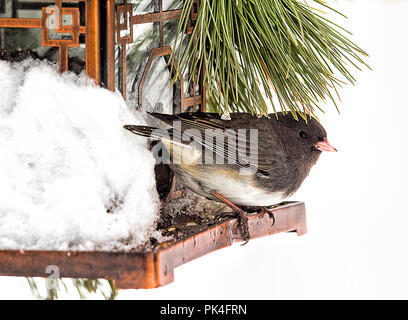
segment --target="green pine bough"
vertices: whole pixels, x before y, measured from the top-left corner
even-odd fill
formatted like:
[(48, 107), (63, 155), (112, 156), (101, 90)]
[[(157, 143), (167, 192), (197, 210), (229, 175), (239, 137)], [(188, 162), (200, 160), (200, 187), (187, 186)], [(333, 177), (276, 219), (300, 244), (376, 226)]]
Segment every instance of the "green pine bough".
[[(324, 17), (325, 12), (310, 6), (307, 1), (287, 0), (201, 0), (197, 18), (191, 37), (186, 32), (194, 0), (185, 0), (178, 28), (174, 51), (168, 64), (177, 66), (172, 70), (173, 82), (181, 79), (182, 74), (190, 74), (188, 81), (193, 81), (204, 70), (208, 101), (208, 109), (222, 113), (237, 112), (248, 112), (265, 116), (268, 112), (267, 100), (271, 102), (274, 112), (278, 108), (284, 112), (291, 112), (296, 119), (298, 114), (304, 119), (311, 115), (315, 115), (316, 108), (323, 111), (319, 106), (319, 102), (329, 99), (336, 105), (337, 88), (346, 83), (355, 84), (354, 76), (348, 70), (350, 66), (358, 67), (367, 64), (361, 59), (368, 54), (346, 37), (348, 31)], [(313, 0), (318, 6), (342, 15), (319, 0)]]

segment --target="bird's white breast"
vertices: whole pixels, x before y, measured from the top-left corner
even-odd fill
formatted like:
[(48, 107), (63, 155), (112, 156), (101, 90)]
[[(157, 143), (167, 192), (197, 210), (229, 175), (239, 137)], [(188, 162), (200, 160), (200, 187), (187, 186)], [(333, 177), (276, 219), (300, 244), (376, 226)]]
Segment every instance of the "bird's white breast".
[(254, 185), (252, 179), (245, 179), (239, 180), (230, 178), (230, 180), (224, 176), (214, 175), (210, 175), (205, 181), (207, 186), (215, 190), (233, 203), (238, 205), (253, 206), (269, 206), (280, 202), (285, 199), (284, 192), (276, 192), (272, 193)]
[[(207, 189), (216, 191), (224, 197), (236, 205), (253, 206), (269, 206), (281, 202), (285, 197), (283, 192), (269, 192), (256, 185), (254, 175), (250, 175), (244, 174), (240, 175), (236, 172), (227, 170), (205, 170), (199, 166), (191, 165), (201, 158), (201, 152), (195, 148), (190, 146), (184, 145), (177, 146), (173, 145), (173, 160), (178, 159), (181, 165), (185, 183), (198, 193), (204, 195), (200, 192), (200, 188), (193, 182), (195, 178), (201, 185), (206, 187)], [(186, 177), (191, 174), (191, 179)]]

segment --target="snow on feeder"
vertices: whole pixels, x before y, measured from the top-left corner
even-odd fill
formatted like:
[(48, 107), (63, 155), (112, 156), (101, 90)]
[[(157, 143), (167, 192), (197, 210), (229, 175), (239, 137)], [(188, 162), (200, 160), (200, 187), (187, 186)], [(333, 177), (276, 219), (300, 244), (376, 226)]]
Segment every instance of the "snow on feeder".
[[(171, 69), (168, 65), (182, 9), (182, 2), (177, 0), (139, 1), (85, 0), (71, 1), (0, 1), (0, 58), (14, 63), (0, 61), (0, 146), (3, 153), (0, 169), (2, 175), (0, 213), (0, 275), (11, 276), (29, 276), (48, 277), (47, 267), (57, 265), (60, 277), (114, 279), (118, 288), (152, 288), (173, 282), (173, 268), (241, 239), (237, 218), (214, 219), (216, 212), (202, 200), (189, 194), (190, 204), (163, 208), (160, 216), (158, 212), (159, 202), (166, 204), (174, 198), (175, 179), (166, 165), (156, 165), (144, 142), (122, 129), (122, 125), (128, 123), (143, 124), (147, 121), (139, 110), (169, 113), (205, 110), (206, 98), (202, 74), (196, 76), (197, 82), (190, 83), (182, 78), (170, 88)], [(255, 213), (249, 216), (249, 230), (252, 238), (294, 230), (300, 235), (306, 232), (304, 203), (289, 202), (273, 208), (275, 224), (266, 213)], [(197, 0), (192, 9), (187, 33), (191, 33), (200, 6)], [(62, 73), (69, 70), (81, 75), (75, 76), (71, 73), (57, 74), (55, 69)], [(200, 215), (202, 210), (208, 211), (204, 217)]]

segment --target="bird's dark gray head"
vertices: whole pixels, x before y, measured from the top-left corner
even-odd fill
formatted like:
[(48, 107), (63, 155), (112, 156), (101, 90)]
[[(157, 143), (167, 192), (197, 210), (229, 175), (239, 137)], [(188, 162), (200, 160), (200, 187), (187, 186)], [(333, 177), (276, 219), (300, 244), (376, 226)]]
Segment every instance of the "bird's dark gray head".
[(337, 150), (328, 143), (326, 131), (320, 123), (314, 118), (308, 118), (307, 122), (303, 119), (295, 120), (291, 113), (284, 115), (279, 112), (277, 121), (276, 119), (278, 135), (285, 148), (287, 153), (296, 158), (305, 158), (312, 162), (312, 166), (316, 162), (319, 156), (322, 151), (335, 151)]

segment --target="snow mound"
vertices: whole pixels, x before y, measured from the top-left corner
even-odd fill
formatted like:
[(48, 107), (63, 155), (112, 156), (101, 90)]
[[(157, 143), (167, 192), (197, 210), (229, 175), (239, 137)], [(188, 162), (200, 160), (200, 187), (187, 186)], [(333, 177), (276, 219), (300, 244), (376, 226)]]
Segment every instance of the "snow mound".
[(55, 67), (44, 62), (32, 61), (14, 64), (0, 60), (0, 249), (88, 250), (129, 250), (143, 244), (154, 232), (155, 222), (158, 217), (158, 196), (155, 188), (154, 167), (154, 158), (146, 148), (146, 141), (122, 129), (123, 124), (145, 124), (142, 116), (128, 107), (120, 95), (94, 85), (85, 75), (77, 76), (71, 73), (57, 74)]

